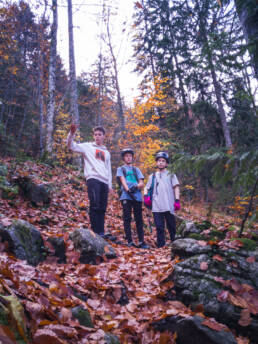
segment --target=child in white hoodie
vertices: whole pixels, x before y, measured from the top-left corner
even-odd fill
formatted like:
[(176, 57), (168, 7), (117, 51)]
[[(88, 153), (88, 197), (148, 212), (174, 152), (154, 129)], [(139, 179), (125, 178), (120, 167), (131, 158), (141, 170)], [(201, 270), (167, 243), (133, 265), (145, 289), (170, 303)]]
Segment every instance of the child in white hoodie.
[(77, 128), (76, 124), (72, 124), (68, 135), (67, 142), (68, 148), (75, 152), (82, 154), (84, 159), (84, 170), (90, 203), (90, 213), (89, 211), (91, 226), (93, 231), (105, 238), (114, 239), (110, 234), (104, 234), (104, 222), (109, 190), (112, 191), (112, 185), (111, 162), (110, 154), (107, 149), (103, 144), (105, 137), (105, 130), (102, 126), (95, 127), (93, 131), (95, 142), (76, 143), (73, 139)]

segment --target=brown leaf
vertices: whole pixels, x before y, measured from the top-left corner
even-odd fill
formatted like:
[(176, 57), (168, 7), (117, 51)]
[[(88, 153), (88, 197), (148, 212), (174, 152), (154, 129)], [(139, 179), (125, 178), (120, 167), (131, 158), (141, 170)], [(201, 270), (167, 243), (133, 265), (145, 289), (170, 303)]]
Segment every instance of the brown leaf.
[(241, 316), (238, 322), (238, 324), (244, 327), (247, 326), (249, 326), (252, 320), (251, 315), (250, 317), (250, 313), (248, 309), (243, 309), (241, 312)]
[(238, 281), (234, 278), (230, 280), (230, 286), (232, 289), (233, 290), (236, 292), (237, 292), (242, 289), (242, 287)]
[(55, 332), (49, 329), (38, 329), (34, 335), (33, 340), (34, 340), (33, 343), (38, 344), (67, 344), (65, 340), (64, 342), (61, 338), (59, 338)]
[(213, 256), (214, 261), (215, 260), (222, 261), (225, 260), (219, 255), (217, 254)]
[(200, 265), (200, 269), (204, 271), (206, 271), (208, 268), (208, 263), (206, 262), (201, 262)]
[(137, 1), (135, 4), (139, 9), (144, 9), (142, 5)]
[(202, 325), (204, 325), (216, 331), (228, 330), (227, 326), (223, 324), (217, 322), (213, 319), (207, 319), (202, 322)]
[(13, 333), (7, 326), (0, 324), (0, 343), (9, 344), (15, 344), (17, 343), (15, 339), (15, 337)]
[(242, 297), (237, 295), (233, 295), (229, 293), (228, 298), (229, 302), (234, 305), (242, 308), (248, 308), (248, 304)]
[(246, 261), (249, 263), (255, 263), (256, 259), (255, 256), (251, 256), (247, 258), (246, 257)]

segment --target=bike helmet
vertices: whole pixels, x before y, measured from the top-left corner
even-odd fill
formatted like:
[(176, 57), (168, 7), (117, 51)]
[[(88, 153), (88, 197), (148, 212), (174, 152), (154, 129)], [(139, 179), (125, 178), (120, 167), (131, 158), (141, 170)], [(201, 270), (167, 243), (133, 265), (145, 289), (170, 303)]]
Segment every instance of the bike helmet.
[(155, 157), (156, 162), (159, 158), (164, 158), (167, 162), (168, 164), (169, 162), (169, 155), (165, 152), (158, 152)]
[(133, 149), (129, 148), (126, 148), (122, 150), (121, 153), (122, 159), (126, 153), (129, 153), (133, 155), (131, 156), (134, 156), (134, 152)]

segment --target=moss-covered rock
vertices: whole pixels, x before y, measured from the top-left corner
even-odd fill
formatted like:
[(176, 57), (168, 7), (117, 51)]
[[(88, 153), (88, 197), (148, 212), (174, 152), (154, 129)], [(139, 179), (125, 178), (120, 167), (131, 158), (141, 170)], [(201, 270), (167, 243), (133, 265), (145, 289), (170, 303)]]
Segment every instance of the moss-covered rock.
[(35, 227), (26, 221), (22, 220), (16, 220), (18, 221), (13, 221), (13, 225), (4, 227), (1, 223), (0, 226), (0, 237), (2, 241), (8, 241), (8, 250), (12, 253), (19, 259), (25, 260), (32, 265), (36, 265), (42, 261), (46, 258), (46, 252), (41, 234)]
[(93, 321), (92, 323), (91, 317), (89, 311), (81, 306), (77, 306), (72, 309), (72, 314), (74, 318), (78, 319), (80, 325), (87, 327), (94, 328)]
[(104, 337), (105, 344), (120, 344), (120, 342), (117, 336), (114, 335), (110, 333), (106, 333)]
[[(237, 250), (229, 248), (225, 250), (213, 245), (207, 245), (205, 246), (199, 245), (198, 240), (187, 238), (174, 241), (171, 248), (172, 252), (172, 258), (176, 255), (180, 257), (180, 261), (175, 265), (173, 273), (169, 277), (174, 283), (177, 298), (187, 305), (189, 305), (193, 308), (198, 305), (202, 304), (206, 315), (213, 317), (217, 320), (227, 324), (230, 328), (234, 328), (240, 333), (244, 335), (253, 337), (253, 333), (258, 332), (258, 319), (257, 315), (252, 315), (252, 320), (250, 325), (243, 327), (238, 322), (240, 318), (242, 309), (228, 302), (220, 302), (218, 296), (223, 290), (227, 290), (234, 295), (234, 291), (229, 284), (225, 285), (222, 281), (236, 281), (240, 284), (245, 285), (249, 285), (253, 290), (258, 289), (258, 249), (254, 250), (247, 250), (247, 247), (253, 249), (254, 247), (254, 242), (244, 238), (242, 242), (247, 244), (242, 248)], [(248, 261), (249, 256), (255, 257), (255, 260)]]

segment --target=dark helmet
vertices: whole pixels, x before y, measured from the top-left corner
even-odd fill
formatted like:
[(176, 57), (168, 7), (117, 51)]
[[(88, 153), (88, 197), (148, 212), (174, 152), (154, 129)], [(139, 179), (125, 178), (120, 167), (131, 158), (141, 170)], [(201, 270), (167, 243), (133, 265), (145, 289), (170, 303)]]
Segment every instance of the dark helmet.
[(122, 159), (126, 153), (129, 153), (133, 155), (131, 156), (134, 156), (134, 152), (133, 149), (129, 148), (126, 148), (122, 150), (121, 153)]
[(165, 152), (158, 152), (155, 157), (156, 162), (159, 158), (164, 158), (167, 162), (168, 164), (169, 162), (169, 155)]

